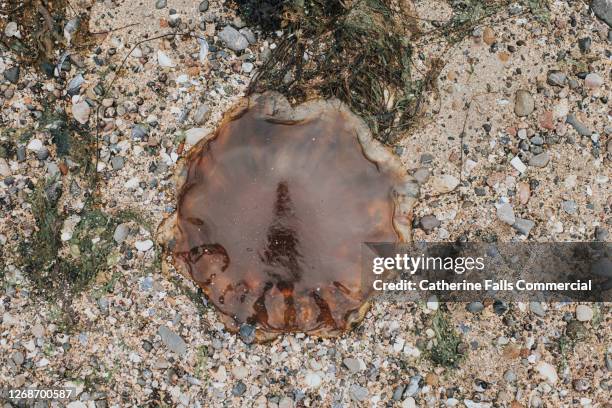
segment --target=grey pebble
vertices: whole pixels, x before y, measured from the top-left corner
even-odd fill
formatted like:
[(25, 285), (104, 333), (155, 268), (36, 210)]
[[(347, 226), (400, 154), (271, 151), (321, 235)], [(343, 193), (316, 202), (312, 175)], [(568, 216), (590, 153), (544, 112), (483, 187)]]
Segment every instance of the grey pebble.
[(130, 231), (129, 226), (127, 223), (124, 223), (120, 224), (116, 227), (113, 235), (113, 239), (119, 244), (120, 244), (126, 239), (129, 234)]
[(422, 376), (417, 374), (417, 375), (411, 377), (408, 385), (404, 393), (404, 398), (409, 397), (411, 397), (417, 394), (420, 388), (420, 383), (422, 379)]
[(430, 173), (429, 169), (425, 168), (419, 168), (414, 172), (413, 176), (417, 181), (421, 185), (425, 183), (429, 178), (430, 177)]
[(142, 344), (143, 349), (148, 352), (150, 352), (153, 348), (153, 347), (152, 343), (146, 340), (144, 340)]
[(517, 216), (515, 223), (511, 226), (520, 233), (526, 236), (528, 236), (531, 230), (535, 225), (535, 222), (531, 220), (519, 218)]
[(586, 52), (591, 48), (592, 40), (590, 37), (583, 37), (585, 38), (580, 38), (578, 41), (579, 48), (581, 51), (582, 52)]
[(344, 366), (350, 371), (354, 373), (356, 373), (360, 371), (360, 365), (358, 360), (353, 358), (345, 358), (343, 361)]
[(195, 125), (202, 125), (207, 122), (210, 117), (211, 111), (208, 105), (206, 104), (201, 104), (197, 109), (194, 114), (193, 120)]
[(247, 388), (245, 384), (241, 381), (238, 381), (234, 386), (231, 391), (233, 396), (241, 396), (245, 393)]
[(201, 1), (198, 7), (199, 12), (205, 12), (208, 10), (209, 6), (209, 1), (207, 0), (203, 0), (205, 1)]
[(124, 157), (120, 156), (115, 156), (111, 158), (110, 162), (113, 169), (114, 170), (116, 171), (121, 169), (124, 167), (125, 161)]
[(182, 337), (177, 334), (167, 327), (162, 325), (158, 331), (162, 341), (169, 349), (179, 355), (183, 355), (187, 350), (187, 346), (185, 342)]
[(107, 298), (103, 297), (101, 297), (98, 301), (98, 306), (103, 314), (108, 314), (110, 304)]
[(568, 82), (570, 89), (575, 89), (579, 87), (580, 85), (580, 84), (576, 79), (572, 78), (570, 78)]
[(529, 160), (528, 164), (531, 166), (541, 168), (546, 166), (550, 160), (550, 154), (547, 150), (543, 152), (534, 156)]
[(266, 47), (261, 51), (260, 56), (261, 60), (265, 62), (268, 61), (272, 54), (272, 51), (267, 47)]
[(15, 66), (4, 71), (4, 78), (8, 81), (13, 84), (17, 84), (19, 80), (20, 74), (20, 70), (19, 66)]
[(15, 351), (11, 356), (11, 358), (13, 361), (17, 366), (21, 366), (24, 362), (25, 359), (23, 353), (22, 353), (19, 351)]
[(70, 95), (75, 95), (79, 93), (81, 86), (85, 81), (82, 75), (80, 74), (77, 75), (71, 79), (67, 85), (67, 93)]
[(241, 51), (247, 48), (249, 44), (248, 40), (239, 32), (234, 28), (228, 25), (224, 27), (222, 31), (218, 33), (218, 37), (224, 42), (227, 47), (234, 51)]
[(467, 305), (467, 310), (472, 313), (478, 313), (484, 310), (484, 304), (478, 301), (474, 301), (476, 302), (472, 302)]
[(422, 217), (420, 221), (420, 225), (424, 231), (429, 232), (440, 226), (441, 222), (433, 215), (427, 215), (423, 217)]
[(143, 291), (148, 291), (152, 289), (153, 285), (153, 278), (150, 276), (148, 276), (144, 278), (140, 284), (140, 289)]
[(17, 149), (16, 154), (17, 160), (18, 162), (22, 162), (26, 160), (26, 150), (25, 146), (19, 146)]
[(537, 135), (536, 135), (529, 141), (533, 144), (537, 146), (540, 146), (544, 144), (544, 140), (541, 136)]
[(513, 371), (509, 370), (507, 370), (504, 374), (504, 379), (509, 383), (513, 383), (517, 380), (517, 376)]
[(507, 203), (502, 203), (504, 204), (499, 205), (496, 211), (497, 218), (501, 221), (509, 225), (514, 225), (516, 218), (511, 204)]
[(530, 311), (535, 314), (543, 318), (546, 314), (546, 312), (543, 308), (541, 303), (536, 301), (533, 301), (529, 303)]
[(612, 353), (607, 353), (605, 357), (605, 361), (606, 367), (608, 371), (612, 371)]
[(606, 241), (609, 235), (609, 232), (604, 228), (600, 226), (595, 228), (595, 239), (598, 241)]
[(132, 128), (131, 133), (132, 140), (133, 139), (142, 140), (148, 133), (147, 129), (144, 127), (140, 125), (136, 125)]
[(498, 299), (494, 301), (493, 306), (494, 312), (499, 315), (503, 315), (508, 309), (508, 306), (506, 302)]
[(593, 132), (585, 126), (585, 125), (578, 121), (576, 117), (572, 114), (568, 114), (566, 119), (566, 123), (570, 124), (577, 132), (579, 134), (582, 136), (590, 136)]
[(431, 164), (434, 158), (432, 154), (428, 153), (425, 153), (421, 155), (420, 159), (420, 163), (423, 164)]
[(565, 213), (572, 215), (575, 214), (577, 210), (577, 205), (575, 201), (573, 200), (566, 200), (561, 203), (561, 207)]
[(558, 70), (550, 70), (552, 71), (548, 71), (547, 78), (547, 83), (552, 86), (556, 86), (561, 87), (565, 86), (567, 82), (567, 75), (564, 73)]
[(248, 28), (241, 28), (239, 31), (247, 40), (251, 45), (256, 43), (256, 37), (252, 30), (251, 30)]
[(49, 156), (49, 151), (46, 147), (42, 146), (44, 147), (42, 148), (36, 152), (36, 155), (38, 159), (42, 161), (46, 160)]
[(165, 8), (167, 4), (167, 0), (157, 0), (155, 4), (155, 8), (157, 9), (161, 9)]
[(593, 0), (590, 5), (591, 8), (596, 16), (602, 20), (610, 27), (612, 27), (612, 1), (608, 0)]
[(398, 401), (401, 399), (405, 389), (405, 385), (401, 384), (396, 387), (395, 387), (392, 398), (394, 399), (392, 400)]
[(254, 341), (256, 332), (255, 327), (249, 324), (242, 324), (239, 330), (239, 335), (242, 340), (245, 344), (250, 344)]
[(51, 162), (47, 164), (46, 169), (47, 167), (47, 172), (52, 179), (60, 174), (60, 170), (58, 165), (56, 164), (57, 163)]
[(352, 384), (350, 387), (349, 392), (352, 398), (353, 399), (357, 401), (363, 401), (368, 397), (369, 393), (368, 389), (357, 384)]

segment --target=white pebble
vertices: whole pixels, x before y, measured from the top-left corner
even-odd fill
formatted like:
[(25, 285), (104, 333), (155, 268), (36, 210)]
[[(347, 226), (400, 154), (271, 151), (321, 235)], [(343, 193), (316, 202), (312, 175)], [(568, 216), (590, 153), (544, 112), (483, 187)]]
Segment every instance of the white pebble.
[(518, 156), (515, 156), (510, 162), (513, 167), (518, 171), (521, 173), (524, 173), (527, 169), (526, 165), (524, 164)]
[(191, 128), (185, 132), (185, 142), (190, 145), (194, 145), (206, 136), (209, 132), (207, 129), (203, 128)]
[(586, 305), (578, 305), (576, 308), (576, 319), (579, 321), (583, 321), (583, 322), (592, 320), (594, 315), (594, 313), (592, 308)]
[(157, 55), (158, 63), (161, 67), (167, 68), (171, 68), (175, 66), (175, 65), (171, 58), (166, 55), (163, 51), (159, 50), (158, 51)]
[(140, 241), (136, 241), (134, 244), (137, 250), (141, 252), (146, 252), (152, 248), (153, 246), (153, 241), (149, 240)]
[(558, 375), (556, 370), (554, 366), (548, 363), (542, 361), (537, 364), (536, 368), (541, 377), (549, 383), (554, 385), (558, 380)]
[(434, 311), (438, 310), (439, 306), (439, 303), (436, 296), (434, 295), (435, 296), (431, 296), (427, 301), (426, 305), (428, 309)]
[(459, 185), (460, 181), (455, 177), (451, 175), (442, 175), (433, 177), (432, 181), (432, 185), (433, 189), (440, 193), (447, 193), (452, 191)]
[(26, 148), (28, 150), (36, 152), (40, 151), (43, 147), (43, 142), (38, 139), (31, 139), (28, 144)]
[(83, 101), (73, 104), (72, 111), (73, 116), (80, 124), (85, 124), (88, 122), (91, 110), (87, 102)]
[(308, 387), (314, 388), (318, 388), (321, 384), (322, 380), (320, 375), (318, 373), (314, 372), (308, 372), (305, 377), (305, 382)]

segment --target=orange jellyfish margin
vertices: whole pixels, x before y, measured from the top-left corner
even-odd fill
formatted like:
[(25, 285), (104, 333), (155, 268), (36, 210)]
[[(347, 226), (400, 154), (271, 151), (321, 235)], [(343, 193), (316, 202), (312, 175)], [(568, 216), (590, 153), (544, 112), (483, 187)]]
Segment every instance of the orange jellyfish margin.
[[(187, 155), (180, 159), (176, 167), (173, 183), (177, 197), (186, 182), (190, 159), (202, 154), (210, 142), (226, 124), (238, 119), (249, 110), (255, 109), (260, 118), (269, 122), (288, 125), (315, 120), (337, 120), (340, 115), (357, 139), (365, 158), (376, 165), (379, 170), (387, 175), (393, 180), (391, 197), (392, 205), (392, 227), (397, 237), (397, 242), (404, 243), (410, 242), (412, 238), (413, 211), (419, 192), (418, 184), (402, 165), (398, 157), (388, 148), (375, 139), (365, 122), (357, 116), (341, 101), (334, 99), (314, 99), (293, 107), (284, 96), (276, 92), (267, 92), (260, 94), (253, 94), (240, 100), (233, 108), (226, 112), (216, 131), (212, 131), (191, 148)], [(162, 272), (168, 277), (173, 266), (185, 277), (195, 282), (185, 261), (174, 255), (173, 248), (175, 247), (178, 215), (178, 204), (175, 212), (162, 221), (157, 231), (156, 239), (162, 250)], [(346, 314), (345, 323), (342, 328), (325, 326), (310, 330), (295, 330), (315, 337), (336, 337), (354, 327), (363, 320), (371, 305), (372, 290), (363, 296), (359, 307), (355, 308)], [(256, 327), (254, 341), (260, 343), (270, 341), (287, 332), (283, 330), (271, 330), (261, 327)], [(236, 333), (240, 330), (240, 324), (234, 318), (217, 308), (219, 318), (229, 332)], [(206, 294), (206, 288), (200, 285)]]

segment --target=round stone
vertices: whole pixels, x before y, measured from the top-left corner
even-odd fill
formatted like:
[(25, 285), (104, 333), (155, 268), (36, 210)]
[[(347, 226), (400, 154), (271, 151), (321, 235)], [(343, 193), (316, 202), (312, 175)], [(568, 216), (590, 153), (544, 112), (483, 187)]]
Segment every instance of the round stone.
[(576, 308), (576, 320), (584, 322), (589, 321), (593, 319), (594, 314), (593, 310), (590, 306), (584, 305), (578, 305)]

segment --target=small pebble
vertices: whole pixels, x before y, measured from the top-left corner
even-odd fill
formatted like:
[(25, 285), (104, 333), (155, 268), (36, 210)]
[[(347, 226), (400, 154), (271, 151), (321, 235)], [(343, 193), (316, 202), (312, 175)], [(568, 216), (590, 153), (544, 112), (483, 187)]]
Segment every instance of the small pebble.
[(19, 66), (15, 66), (4, 71), (4, 78), (8, 81), (13, 84), (17, 84), (19, 82), (20, 74), (20, 70)]
[(232, 391), (232, 395), (237, 397), (241, 396), (246, 392), (247, 388), (245, 384), (241, 381), (238, 381), (233, 387), (231, 393)]
[(582, 322), (591, 321), (593, 318), (594, 314), (593, 310), (590, 306), (584, 305), (578, 305), (576, 308), (576, 318), (577, 320)]
[(459, 185), (460, 181), (455, 177), (451, 175), (441, 175), (433, 177), (432, 182), (432, 186), (435, 191), (439, 193), (447, 193), (452, 191)]
[(251, 344), (255, 340), (256, 330), (254, 326), (245, 323), (241, 325), (239, 331), (239, 335), (242, 341), (246, 344)]
[(179, 355), (185, 354), (187, 350), (187, 345), (181, 336), (180, 336), (173, 331), (167, 327), (162, 325), (158, 330), (158, 334), (160, 335), (162, 341), (170, 350)]
[(249, 46), (248, 40), (239, 32), (234, 28), (228, 25), (223, 28), (223, 30), (218, 33), (218, 37), (223, 41), (228, 48), (234, 51), (241, 51), (245, 49)]
[(201, 140), (207, 135), (211, 132), (205, 128), (191, 128), (185, 132), (185, 141), (187, 144), (194, 145)]
[(576, 131), (576, 132), (582, 136), (590, 136), (593, 132), (576, 118), (573, 114), (569, 114), (566, 119), (566, 123), (570, 124)]
[(510, 383), (514, 383), (517, 379), (517, 375), (512, 371), (511, 370), (507, 370), (504, 374), (504, 378), (506, 382)]
[(543, 317), (547, 314), (543, 307), (541, 303), (542, 302), (533, 301), (529, 303), (530, 311), (538, 316)]
[(152, 240), (146, 240), (142, 241), (135, 241), (134, 245), (138, 251), (142, 252), (146, 252), (150, 250), (153, 246), (154, 244)]
[(485, 309), (483, 303), (476, 301), (468, 304), (467, 309), (469, 312), (474, 313), (478, 313)]
[(198, 10), (200, 12), (206, 12), (209, 8), (209, 2), (208, 0), (204, 0), (199, 3)]
[(541, 361), (537, 364), (536, 368), (540, 376), (545, 380), (552, 385), (556, 384), (559, 378), (555, 367), (547, 362)]
[(91, 110), (91, 109), (88, 103), (84, 101), (82, 101), (72, 106), (72, 112), (73, 116), (79, 123), (84, 124), (88, 122)]
[(524, 117), (530, 115), (534, 111), (535, 107), (535, 102), (530, 92), (526, 90), (518, 90), (515, 96), (515, 108), (514, 110), (516, 115), (520, 117)]
[(115, 156), (111, 158), (110, 162), (113, 170), (117, 171), (123, 168), (125, 163), (125, 159), (121, 156)]
[(572, 215), (576, 213), (577, 209), (577, 205), (575, 201), (573, 200), (566, 200), (561, 203), (561, 207), (565, 213)]
[(314, 372), (310, 372), (306, 374), (305, 378), (305, 382), (307, 386), (313, 388), (317, 388), (321, 385), (322, 381), (322, 380), (318, 373)]
[(369, 393), (368, 389), (357, 384), (352, 384), (349, 389), (349, 392), (352, 398), (353, 399), (357, 401), (364, 401), (368, 398)]
[(348, 368), (351, 372), (355, 373), (361, 371), (361, 366), (358, 360), (353, 358), (345, 358), (343, 361), (344, 366)]
[(529, 236), (531, 229), (535, 226), (535, 222), (531, 220), (521, 218), (517, 217), (514, 224), (513, 223), (512, 227), (521, 234), (527, 236)]
[(585, 81), (585, 86), (589, 88), (594, 89), (598, 88), (602, 86), (604, 82), (603, 78), (598, 74), (596, 73), (591, 73), (586, 76)]
[(513, 167), (518, 171), (521, 173), (524, 173), (527, 169), (527, 167), (518, 156), (515, 156), (510, 162)]
[(528, 162), (529, 166), (541, 168), (546, 166), (550, 160), (550, 153), (547, 151), (545, 151), (541, 153), (532, 157)]
[(420, 221), (420, 225), (424, 231), (429, 232), (440, 226), (441, 222), (433, 215), (427, 215), (423, 217), (422, 217)]
[(552, 71), (548, 71), (547, 78), (547, 83), (552, 86), (562, 87), (566, 85), (567, 81), (567, 75), (564, 73), (560, 71), (556, 70), (550, 70)]
[(578, 41), (579, 48), (583, 53), (589, 51), (589, 50), (591, 47), (592, 41), (590, 37), (583, 37), (585, 38), (580, 38)]
[(498, 219), (503, 222), (509, 225), (513, 225), (515, 223), (516, 219), (513, 209), (511, 204), (507, 203), (503, 203), (497, 207), (496, 214)]

